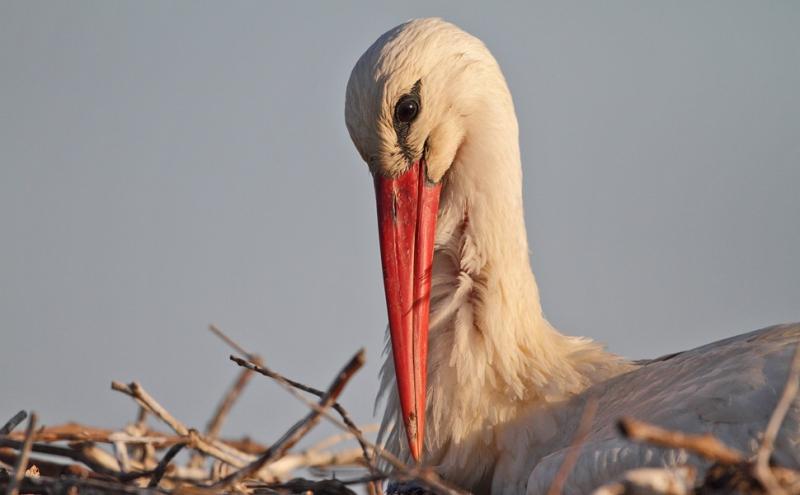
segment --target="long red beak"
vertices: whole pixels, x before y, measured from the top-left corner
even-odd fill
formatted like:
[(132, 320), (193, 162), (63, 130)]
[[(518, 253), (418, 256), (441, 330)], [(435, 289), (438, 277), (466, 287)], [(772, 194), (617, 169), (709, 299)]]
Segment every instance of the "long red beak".
[(423, 446), (425, 419), (428, 332), (432, 258), (441, 185), (430, 182), (425, 175), (425, 162), (421, 159), (396, 179), (375, 175), (381, 256), (395, 370), (403, 420), (412, 457), (419, 462)]

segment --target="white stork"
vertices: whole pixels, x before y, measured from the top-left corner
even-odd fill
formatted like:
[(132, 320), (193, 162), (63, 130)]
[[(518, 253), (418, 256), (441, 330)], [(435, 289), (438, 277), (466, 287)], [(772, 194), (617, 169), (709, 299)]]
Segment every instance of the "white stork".
[[(391, 451), (434, 467), (444, 478), (480, 494), (540, 494), (547, 489), (562, 461), (588, 397), (599, 398), (598, 411), (576, 466), (565, 487), (566, 493), (583, 493), (631, 468), (701, 462), (683, 452), (632, 444), (617, 436), (614, 420), (625, 414), (688, 432), (712, 432), (733, 447), (752, 453), (782, 388), (795, 345), (800, 339), (800, 324), (776, 326), (649, 362), (634, 362), (610, 353), (592, 339), (562, 335), (543, 317), (536, 283), (531, 269), (523, 214), (518, 127), (512, 99), (499, 66), (482, 41), (437, 18), (408, 21), (382, 35), (358, 60), (347, 84), (345, 117), (351, 138), (374, 177), (378, 209), (379, 235), (392, 350), (382, 372), (382, 389), (388, 400), (382, 435)], [(800, 465), (800, 412), (795, 405), (784, 424), (774, 456), (789, 467)]]

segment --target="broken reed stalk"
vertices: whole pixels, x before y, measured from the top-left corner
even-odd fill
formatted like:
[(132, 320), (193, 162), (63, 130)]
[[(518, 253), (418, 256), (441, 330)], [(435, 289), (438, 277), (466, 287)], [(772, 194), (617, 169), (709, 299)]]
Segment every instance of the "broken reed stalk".
[[(20, 450), (20, 454), (14, 468), (14, 475), (9, 482), (6, 493), (9, 495), (18, 495), (20, 486), (25, 476), (33, 442), (33, 437), (38, 417), (34, 411), (30, 415), (25, 435), (25, 439)], [(18, 414), (15, 418), (20, 415)]]
[(564, 485), (578, 458), (581, 449), (591, 428), (591, 426), (597, 411), (599, 400), (595, 397), (590, 397), (586, 402), (580, 419), (578, 427), (568, 451), (555, 477), (548, 490), (547, 495), (557, 495), (562, 493)]
[(698, 435), (669, 430), (641, 421), (628, 417), (622, 417), (617, 424), (622, 435), (629, 439), (640, 442), (644, 442), (667, 448), (679, 448), (692, 452), (709, 460), (726, 464), (736, 464), (744, 461), (744, 456), (738, 451), (729, 447), (709, 433)]
[(227, 487), (257, 472), (265, 465), (276, 458), (280, 457), (318, 423), (321, 412), (325, 410), (335, 402), (349, 380), (363, 365), (365, 361), (365, 353), (362, 348), (353, 356), (338, 374), (330, 386), (320, 399), (317, 409), (312, 410), (301, 420), (294, 425), (277, 441), (264, 452), (258, 459), (215, 484), (215, 488)]

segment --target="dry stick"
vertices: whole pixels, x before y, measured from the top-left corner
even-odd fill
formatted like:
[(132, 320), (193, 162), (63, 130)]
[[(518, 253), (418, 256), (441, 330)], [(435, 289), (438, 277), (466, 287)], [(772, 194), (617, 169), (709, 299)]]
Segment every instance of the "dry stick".
[(725, 464), (736, 464), (744, 461), (743, 455), (738, 451), (726, 445), (709, 433), (699, 435), (667, 430), (654, 425), (627, 417), (622, 417), (618, 423), (618, 427), (623, 436), (634, 441), (645, 442), (667, 448), (680, 448), (690, 451), (707, 459)]
[[(104, 474), (112, 476), (117, 476), (121, 474), (117, 471), (109, 469), (103, 465), (88, 457), (81, 451), (65, 447), (33, 443), (31, 449), (33, 452), (69, 458), (75, 461), (85, 464), (98, 473)], [(9, 447), (13, 449), (22, 450), (24, 442), (20, 441), (0, 438), (0, 447)]]
[(146, 407), (169, 426), (177, 433), (184, 437), (188, 436), (194, 444), (194, 448), (231, 465), (238, 468), (253, 460), (253, 456), (245, 453), (225, 443), (215, 439), (206, 439), (195, 430), (187, 427), (173, 416), (143, 389), (140, 384), (133, 382), (128, 385), (117, 382), (112, 382), (112, 389), (122, 392), (132, 397), (141, 405)]
[(38, 419), (36, 413), (32, 411), (27, 425), (25, 438), (19, 456), (15, 465), (14, 476), (9, 482), (6, 492), (7, 495), (18, 495), (20, 486), (25, 474), (33, 442), (33, 436), (36, 424)]
[[(90, 442), (71, 442), (69, 447), (78, 451), (88, 459), (99, 465), (104, 466), (107, 471), (113, 473), (115, 477), (123, 474), (123, 469), (116, 456), (111, 454), (106, 450), (99, 447), (95, 444)], [(137, 463), (134, 470), (139, 471), (145, 468), (142, 464)]]
[(572, 470), (578, 458), (578, 456), (589, 432), (598, 407), (598, 399), (595, 397), (590, 397), (585, 404), (577, 429), (571, 444), (554, 479), (549, 488), (547, 495), (557, 495), (562, 493), (563, 487), (569, 474)]
[(224, 478), (219, 482), (215, 484), (215, 488), (227, 487), (255, 473), (268, 463), (279, 457), (295, 444), (318, 423), (321, 413), (333, 404), (341, 393), (349, 380), (363, 365), (365, 361), (365, 353), (362, 348), (353, 356), (337, 375), (333, 382), (321, 398), (318, 405), (319, 409), (311, 411), (301, 420), (294, 425), (277, 441), (260, 456), (256, 461)]
[(755, 475), (770, 493), (779, 495), (787, 493), (778, 483), (769, 466), (769, 461), (774, 449), (774, 443), (781, 426), (789, 409), (797, 396), (800, 383), (800, 344), (795, 350), (791, 363), (787, 379), (781, 396), (771, 416), (765, 431), (763, 439), (756, 456), (755, 463)]
[(0, 435), (7, 435), (20, 423), (27, 417), (27, 411), (22, 410), (17, 413), (10, 419), (6, 422), (2, 428), (0, 428)]
[(148, 409), (140, 406), (138, 411), (136, 420), (135, 424), (143, 429), (147, 429), (145, 427), (146, 420), (147, 422)]
[[(76, 423), (67, 423), (40, 428), (35, 432), (34, 440), (38, 442), (48, 442), (71, 441), (103, 443), (111, 443), (119, 441), (129, 444), (151, 445), (158, 449), (164, 449), (181, 442), (185, 441), (185, 437), (178, 435), (170, 435), (157, 431), (147, 430), (143, 436), (130, 435), (114, 430), (92, 427)], [(219, 440), (223, 443), (246, 454), (257, 454), (262, 452), (266, 447), (246, 438), (236, 440), (230, 439)], [(6, 437), (20, 441), (24, 439), (24, 432), (12, 432)]]
[(147, 393), (138, 383), (134, 382), (128, 385), (114, 381), (112, 385), (112, 389), (129, 395), (142, 406), (147, 408), (180, 435), (190, 438), (194, 448), (233, 466), (238, 469), (244, 466), (253, 457), (216, 440), (206, 440), (194, 430), (191, 430), (173, 416)]
[[(350, 431), (364, 445), (396, 469), (401, 476), (410, 479), (415, 479), (434, 491), (448, 495), (469, 495), (466, 491), (453, 487), (446, 483), (432, 470), (419, 467), (409, 467), (401, 460), (389, 452), (367, 440), (359, 430), (351, 428), (346, 424), (335, 417), (328, 411), (321, 408), (316, 404), (297, 392), (296, 388), (305, 389), (300, 387), (296, 387), (282, 376), (276, 373), (261, 373), (258, 366), (241, 358), (231, 356), (231, 360), (242, 366), (252, 369), (273, 379), (289, 393), (308, 407), (319, 411), (320, 415), (336, 426), (344, 431)], [(373, 466), (374, 471), (378, 474), (382, 473)], [(309, 388), (303, 385), (301, 387)]]
[[(324, 396), (322, 391), (295, 381), (269, 369), (264, 366), (259, 356), (249, 352), (227, 335), (217, 326), (212, 324), (208, 328), (213, 333), (230, 347), (247, 358), (247, 362), (231, 355), (231, 360), (244, 367), (276, 380), (281, 381), (306, 392), (321, 398)], [(361, 431), (350, 417), (346, 410), (337, 402), (334, 402), (331, 407), (339, 414), (349, 430), (353, 432), (362, 450), (367, 467), (372, 475), (377, 473), (374, 469), (373, 461), (370, 455), (370, 450), (367, 445), (363, 440), (363, 435)], [(371, 484), (368, 491), (378, 493), (377, 487)], [(246, 366), (248, 364), (255, 365), (255, 367)]]
[[(81, 465), (72, 463), (68, 464), (46, 460), (42, 458), (30, 456), (28, 462), (29, 464), (36, 465), (39, 469), (42, 476), (60, 476), (66, 474), (77, 476), (85, 478), (92, 477), (97, 477), (106, 478), (106, 476), (92, 471)], [(9, 470), (13, 469), (12, 465), (16, 464), (19, 454), (16, 449), (6, 447), (0, 449), (0, 463), (5, 463), (9, 465)], [(33, 448), (31, 452), (36, 452)]]
[[(355, 439), (355, 437), (351, 432), (347, 431), (332, 435), (319, 441), (306, 449), (308, 451), (316, 451), (318, 452), (325, 451), (343, 442), (351, 439)], [(370, 433), (377, 432), (380, 426), (376, 424), (369, 424), (362, 427), (362, 433)]]
[[(416, 480), (430, 489), (437, 493), (442, 493), (448, 495), (469, 495), (469, 493), (459, 488), (452, 486), (445, 482), (437, 475), (435, 471), (420, 466), (412, 467), (407, 466), (404, 462), (389, 452), (369, 441), (361, 435), (361, 439), (376, 455), (384, 460), (397, 470), (401, 478)], [(325, 410), (320, 413), (330, 422), (341, 429), (347, 431), (348, 427), (342, 422)], [(316, 404), (310, 401), (290, 388), (286, 388), (291, 394), (309, 407), (316, 408)], [(374, 469), (378, 474), (382, 474), (379, 470)], [(358, 437), (360, 433), (352, 432)]]
[(117, 440), (112, 443), (114, 452), (121, 471), (124, 472), (131, 472), (131, 464), (126, 443), (119, 440)]
[[(230, 359), (238, 365), (273, 379), (294, 388), (311, 394), (321, 398), (325, 394), (321, 390), (311, 387), (290, 379), (264, 366), (231, 354)], [(368, 444), (363, 441), (363, 434), (350, 417), (346, 410), (336, 401), (331, 406), (341, 417), (347, 428), (355, 437), (361, 446), (368, 466), (372, 464), (372, 459), (370, 458)]]
[[(290, 387), (294, 387), (322, 398), (323, 392), (290, 379), (256, 363), (252, 362), (248, 363), (231, 355), (232, 360), (241, 366), (247, 367), (275, 380), (294, 396), (307, 404), (313, 404), (296, 394)], [(339, 403), (333, 403), (332, 408), (337, 411), (346, 425), (344, 429), (351, 432), (356, 438), (362, 450), (366, 465), (371, 475), (378, 477), (381, 473), (374, 465), (370, 452), (375, 450), (364, 437), (361, 431), (352, 420), (344, 408)], [(210, 325), (210, 330), (239, 353), (248, 357), (253, 356), (216, 326)], [(367, 487), (370, 495), (377, 495), (380, 491), (379, 486), (374, 482), (369, 482)], [(327, 419), (337, 423), (325, 410), (323, 414)], [(406, 467), (401, 461), (397, 460), (400, 466)]]
[(151, 396), (136, 382), (125, 384), (116, 381), (112, 381), (111, 389), (124, 393), (135, 399), (140, 405), (148, 409), (177, 433), (182, 436), (189, 436), (189, 428), (173, 416)]
[(148, 485), (149, 488), (156, 488), (163, 477), (170, 462), (187, 444), (185, 441), (174, 445), (170, 448), (162, 458), (154, 470)]
[[(207, 438), (212, 439), (216, 439), (219, 435), (222, 425), (236, 401), (237, 401), (244, 389), (253, 376), (253, 372), (245, 369), (241, 371), (237, 378), (224, 395), (218, 404), (212, 416), (206, 426), (205, 433)], [(196, 450), (189, 459), (188, 466), (201, 466), (203, 463), (204, 455)], [(229, 339), (219, 328), (212, 324), (208, 328), (217, 336), (230, 345), (235, 346), (235, 342)], [(247, 355), (254, 362), (261, 363), (260, 357), (256, 355)]]
[[(242, 370), (242, 371), (219, 403), (212, 417), (209, 421), (206, 427), (206, 436), (209, 438), (217, 438), (223, 423), (234, 404), (254, 374), (249, 370)], [(253, 357), (253, 362), (261, 362), (257, 357)]]
[[(206, 428), (206, 435), (210, 438), (214, 438), (218, 436), (222, 424), (233, 405), (238, 398), (249, 381), (252, 377), (252, 371), (243, 369), (237, 379), (220, 402)], [(231, 347), (247, 357), (251, 361), (261, 365), (262, 360), (259, 356), (246, 352), (240, 346), (221, 331), (217, 326), (213, 324), (209, 326), (209, 330)]]
[(224, 333), (216, 324), (209, 325), (209, 330), (213, 333), (230, 347), (240, 354), (255, 362), (255, 360), (250, 358), (257, 357), (250, 353), (242, 347), (236, 342), (231, 338)]

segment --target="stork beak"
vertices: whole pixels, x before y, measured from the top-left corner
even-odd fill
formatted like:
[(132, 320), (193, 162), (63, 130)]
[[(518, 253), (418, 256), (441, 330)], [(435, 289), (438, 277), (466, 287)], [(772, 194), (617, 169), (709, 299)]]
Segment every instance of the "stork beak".
[(375, 174), (375, 184), (383, 275), (396, 377), (403, 419), (411, 454), (417, 462), (420, 458), (424, 438), (426, 391), (428, 333), (432, 260), (441, 184), (435, 184), (427, 179), (424, 159), (420, 160), (399, 176), (392, 179)]

